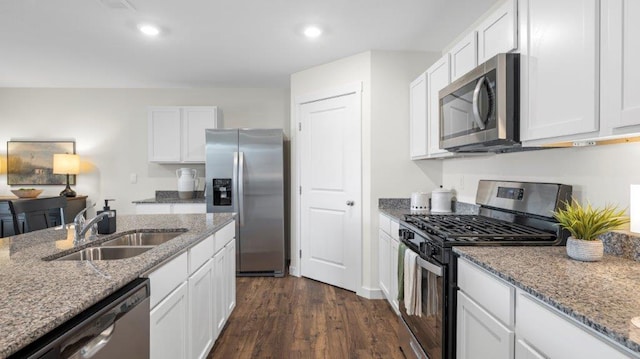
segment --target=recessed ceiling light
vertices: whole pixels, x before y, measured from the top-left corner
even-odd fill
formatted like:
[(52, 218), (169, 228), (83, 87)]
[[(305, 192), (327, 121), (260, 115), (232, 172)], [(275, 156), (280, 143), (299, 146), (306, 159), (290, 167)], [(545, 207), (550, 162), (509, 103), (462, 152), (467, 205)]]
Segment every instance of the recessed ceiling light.
[(316, 26), (309, 26), (304, 29), (304, 35), (309, 38), (315, 38), (319, 37), (322, 34), (323, 30)]
[(159, 28), (153, 25), (147, 24), (142, 24), (138, 26), (138, 29), (144, 34), (148, 36), (153, 37), (157, 36), (160, 32)]

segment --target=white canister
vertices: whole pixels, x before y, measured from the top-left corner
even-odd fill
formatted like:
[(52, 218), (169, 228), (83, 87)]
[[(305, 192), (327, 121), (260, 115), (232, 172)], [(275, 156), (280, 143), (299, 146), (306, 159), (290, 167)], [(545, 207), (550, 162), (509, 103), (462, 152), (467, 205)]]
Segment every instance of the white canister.
[(411, 194), (411, 208), (410, 206), (411, 211), (428, 211), (429, 207), (429, 194), (424, 192), (415, 192)]
[(441, 187), (432, 191), (431, 196), (431, 213), (452, 213), (452, 201), (453, 195), (451, 190), (445, 189)]
[(194, 193), (197, 188), (198, 182), (197, 174), (197, 170), (188, 168), (181, 168), (176, 171), (177, 180), (178, 194), (180, 199), (190, 199), (194, 197)]

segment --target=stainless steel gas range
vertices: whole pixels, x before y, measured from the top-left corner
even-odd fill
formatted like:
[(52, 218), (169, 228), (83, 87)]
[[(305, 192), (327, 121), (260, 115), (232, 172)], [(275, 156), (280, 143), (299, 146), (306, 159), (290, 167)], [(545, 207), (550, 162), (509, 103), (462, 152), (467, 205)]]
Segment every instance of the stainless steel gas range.
[(565, 245), (567, 234), (558, 227), (552, 213), (571, 199), (572, 187), (560, 184), (481, 180), (479, 184), (475, 203), (480, 206), (478, 215), (463, 215), (459, 214), (441, 215), (407, 214), (400, 223), (400, 239), (407, 247), (418, 255), (417, 264), (420, 274), (416, 274), (421, 284), (420, 293), (422, 310), (410, 315), (400, 300), (401, 324), (400, 334), (401, 347), (406, 357), (411, 358), (448, 359), (456, 357), (456, 347), (457, 258), (452, 251), (452, 246), (467, 245), (497, 246), (508, 245)]

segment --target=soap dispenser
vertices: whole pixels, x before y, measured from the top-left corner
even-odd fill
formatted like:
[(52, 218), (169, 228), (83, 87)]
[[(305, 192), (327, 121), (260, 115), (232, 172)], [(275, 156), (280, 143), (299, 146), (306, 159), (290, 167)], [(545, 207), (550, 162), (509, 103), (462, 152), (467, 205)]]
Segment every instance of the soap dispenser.
[(109, 214), (104, 218), (98, 222), (98, 234), (110, 234), (116, 232), (116, 210), (111, 210), (109, 206), (109, 201), (113, 201), (116, 199), (105, 199), (105, 204), (102, 211), (97, 211), (97, 215), (101, 215), (99, 214), (106, 212)]

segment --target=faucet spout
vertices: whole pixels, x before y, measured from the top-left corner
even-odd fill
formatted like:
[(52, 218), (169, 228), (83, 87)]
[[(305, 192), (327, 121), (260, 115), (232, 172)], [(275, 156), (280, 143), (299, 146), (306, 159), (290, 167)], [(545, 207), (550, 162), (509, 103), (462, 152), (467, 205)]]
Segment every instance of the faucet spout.
[(84, 242), (84, 237), (87, 231), (104, 218), (110, 214), (107, 212), (103, 212), (98, 215), (87, 222), (79, 220), (75, 220), (75, 231), (74, 244), (80, 244)]

